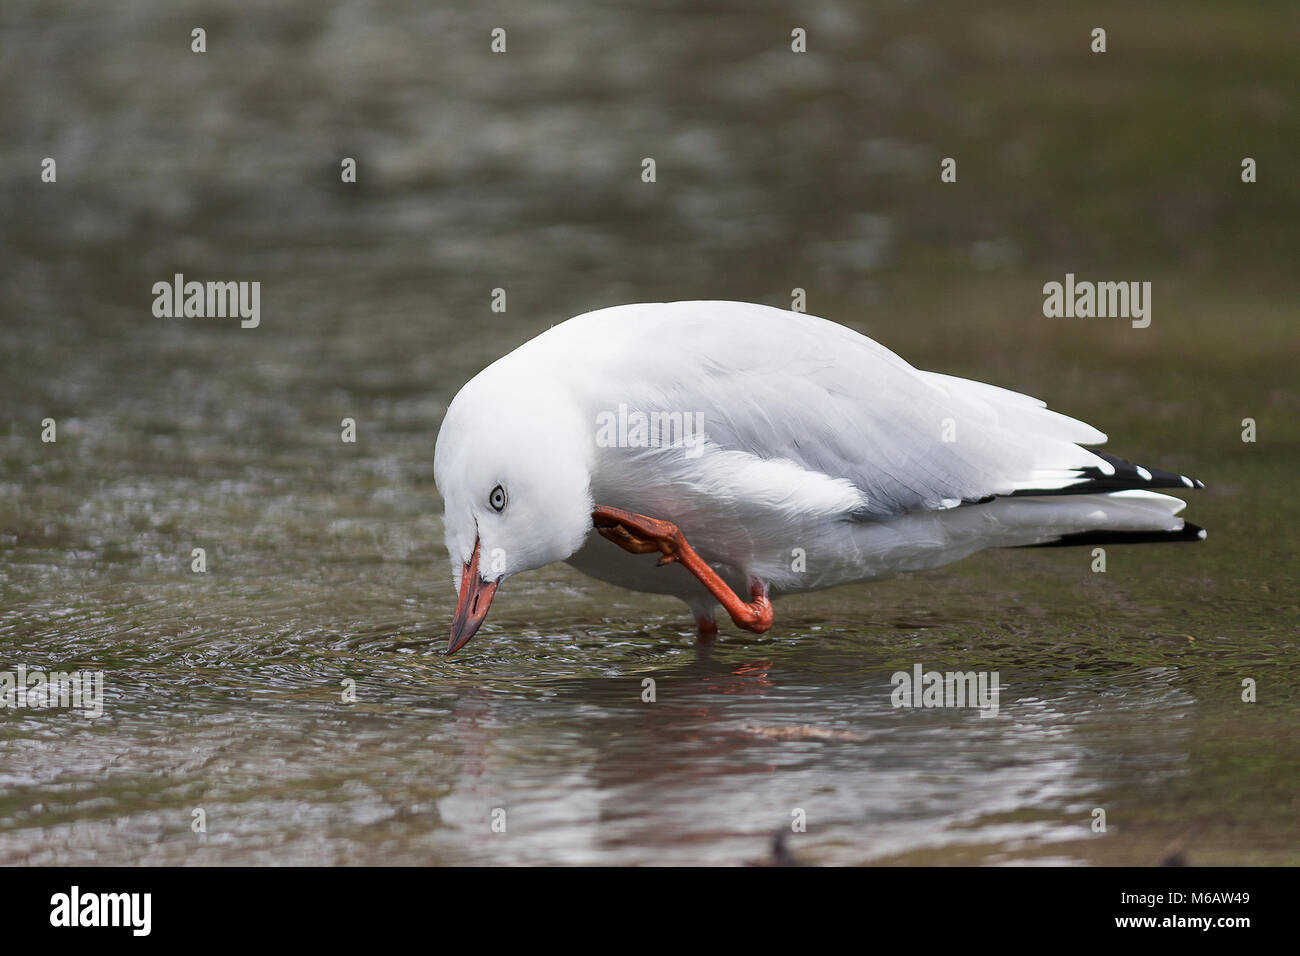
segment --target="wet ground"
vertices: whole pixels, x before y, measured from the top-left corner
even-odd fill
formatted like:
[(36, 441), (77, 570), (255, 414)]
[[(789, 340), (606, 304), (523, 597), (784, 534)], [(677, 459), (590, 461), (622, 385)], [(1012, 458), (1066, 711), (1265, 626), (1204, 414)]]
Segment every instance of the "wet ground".
[[(302, 0), (254, 17), (232, 4), (7, 4), (0, 14), (0, 274), (0, 668), (102, 669), (104, 716), (31, 709), (0, 711), (0, 863), (739, 863), (759, 858), (800, 809), (808, 824), (788, 845), (808, 863), (1155, 863), (1177, 847), (1192, 864), (1300, 863), (1300, 666), (1297, 653), (1297, 323), (1296, 14), (1279, 5), (1118, 5), (1082, 18), (1027, 3), (974, 14), (960, 4), (815, 4), (793, 22), (781, 5), (712, 12), (693, 4), (501, 6), (486, 14), (356, 2), (328, 8)], [(439, 421), (454, 391), (488, 361), (570, 314), (621, 302), (714, 296), (788, 305), (793, 287), (807, 289), (809, 310), (868, 332), (918, 365), (1027, 391), (1109, 433), (1112, 452), (1206, 480), (1186, 514), (1211, 532), (1204, 546), (1112, 547), (1102, 574), (1085, 548), (988, 553), (936, 572), (783, 600), (773, 631), (698, 646), (680, 605), (607, 587), (560, 566), (511, 580), (475, 642), (450, 661), (440, 655), (453, 606), (431, 463)], [(1043, 318), (1041, 286), (1065, 275), (1153, 282), (1153, 324)], [(999, 670), (1001, 712), (893, 709), (890, 675), (918, 663), (941, 670)], [(151, 285), (174, 275), (262, 282), (261, 322), (153, 317)], [(1090, 16), (1109, 24), (1109, 60), (1087, 53)], [(958, 183), (938, 184), (939, 159), (958, 156)], [(1239, 182), (1243, 155), (1259, 159), (1260, 182)], [(809, 54), (789, 52), (791, 27), (808, 30)], [(490, 29), (508, 28), (508, 53), (490, 54)], [(207, 28), (207, 54), (189, 52), (193, 27)], [(57, 183), (39, 182), (44, 156), (57, 158)], [(358, 160), (357, 184), (338, 181), (346, 156)], [(356, 419), (357, 442), (340, 442), (342, 418)], [(644, 157), (657, 159), (657, 183), (640, 181)], [(490, 311), (492, 289), (507, 290), (507, 312)], [(57, 442), (41, 442), (42, 419), (57, 421)]]

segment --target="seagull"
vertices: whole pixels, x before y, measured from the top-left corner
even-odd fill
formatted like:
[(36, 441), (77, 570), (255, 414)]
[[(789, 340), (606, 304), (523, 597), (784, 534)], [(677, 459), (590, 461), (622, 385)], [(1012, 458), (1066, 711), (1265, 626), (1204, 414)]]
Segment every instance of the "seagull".
[(1152, 488), (1203, 488), (1202, 482), (1082, 447), (1105, 443), (1105, 434), (1024, 394), (958, 377), (916, 369), (882, 345), (844, 325), (798, 312), (726, 300), (623, 305), (589, 312), (552, 327), (488, 366), (460, 389), (447, 409), (435, 449), (435, 482), (445, 504), (444, 531), (458, 597), (446, 653), (455, 653), (479, 631), (500, 584), (516, 574), (563, 560), (591, 577), (633, 590), (675, 596), (691, 609), (702, 641), (716, 636), (719, 605), (737, 627), (760, 634), (773, 626), (773, 598), (943, 566), (986, 548), (1202, 540), (1206, 532), (1176, 516), (1186, 503)]

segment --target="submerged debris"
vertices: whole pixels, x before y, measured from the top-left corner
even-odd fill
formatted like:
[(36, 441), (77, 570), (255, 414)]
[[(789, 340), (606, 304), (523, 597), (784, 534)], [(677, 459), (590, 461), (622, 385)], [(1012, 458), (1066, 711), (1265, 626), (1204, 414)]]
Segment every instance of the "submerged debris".
[(748, 861), (746, 865), (758, 867), (787, 867), (806, 866), (810, 865), (797, 858), (791, 853), (786, 845), (787, 832), (783, 829), (776, 831), (772, 839), (770, 854), (767, 858)]

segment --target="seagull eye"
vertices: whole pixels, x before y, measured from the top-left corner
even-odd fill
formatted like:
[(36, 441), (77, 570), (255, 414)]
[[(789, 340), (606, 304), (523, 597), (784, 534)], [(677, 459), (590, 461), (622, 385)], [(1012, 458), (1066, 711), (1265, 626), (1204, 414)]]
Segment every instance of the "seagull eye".
[(506, 492), (502, 486), (496, 485), (492, 490), (489, 496), (489, 503), (495, 511), (500, 512), (504, 509), (507, 501)]

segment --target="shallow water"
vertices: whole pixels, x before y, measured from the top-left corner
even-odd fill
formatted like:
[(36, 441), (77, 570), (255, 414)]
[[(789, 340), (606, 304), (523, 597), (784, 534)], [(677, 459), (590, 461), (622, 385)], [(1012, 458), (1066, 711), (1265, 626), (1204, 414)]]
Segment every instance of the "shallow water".
[[(1174, 848), (1200, 864), (1298, 863), (1297, 471), (1296, 182), (1277, 168), (1297, 146), (1293, 12), (1181, 8), (1173, 39), (1156, 13), (1114, 12), (1112, 30), (1142, 51), (1099, 72), (1070, 45), (1078, 23), (1015, 5), (993, 12), (820, 4), (806, 14), (818, 56), (792, 57), (783, 8), (737, 15), (666, 3), (641, 14), (574, 3), (474, 13), (346, 2), (325, 13), (304, 0), (250, 18), (235, 4), (11, 4), (0, 13), (0, 160), (32, 175), (0, 183), (0, 409), (0, 668), (103, 669), (105, 715), (30, 709), (0, 712), (0, 863), (741, 863), (766, 857), (772, 834), (807, 814), (789, 849), (809, 863), (1155, 863)], [(1114, 452), (1206, 480), (1186, 515), (1211, 531), (1204, 546), (1112, 547), (1099, 575), (1086, 548), (988, 553), (937, 572), (783, 600), (774, 630), (697, 646), (682, 607), (551, 568), (509, 581), (475, 641), (450, 661), (441, 656), (453, 603), (432, 474), (433, 437), (454, 390), (488, 361), (569, 314), (619, 302), (717, 296), (785, 305), (794, 286), (808, 289), (810, 310), (866, 331), (919, 365), (1028, 391), (1108, 432)], [(1154, 324), (1042, 318), (1040, 287), (1066, 273), (1154, 281)], [(262, 326), (221, 319), (154, 319), (150, 286), (174, 274), (262, 281)], [(925, 668), (1000, 672), (1000, 713), (892, 708), (890, 674)], [(1253, 194), (1232, 183), (1244, 140), (1274, 164)], [(950, 149), (963, 155), (957, 193), (937, 195), (932, 170)], [(507, 57), (487, 54), (487, 31), (501, 21), (511, 29)], [(189, 29), (207, 23), (209, 53), (188, 53)], [(342, 155), (359, 159), (358, 184), (337, 182)], [(36, 181), (42, 156), (58, 157), (58, 184)], [(639, 182), (645, 155), (658, 158), (658, 183)], [(357, 443), (339, 441), (341, 418), (357, 420)], [(488, 310), (495, 287), (509, 292), (505, 315)], [(1242, 418), (1258, 420), (1259, 441), (1241, 442)], [(40, 442), (44, 417), (58, 421), (57, 443)], [(194, 547), (206, 549), (207, 573), (189, 570)], [(1258, 682), (1258, 703), (1241, 702), (1245, 678)]]

